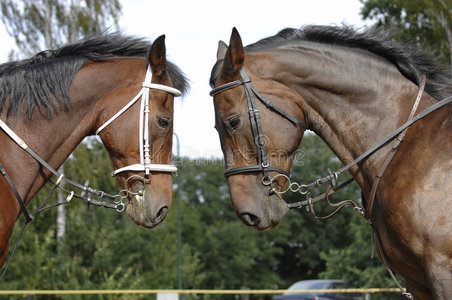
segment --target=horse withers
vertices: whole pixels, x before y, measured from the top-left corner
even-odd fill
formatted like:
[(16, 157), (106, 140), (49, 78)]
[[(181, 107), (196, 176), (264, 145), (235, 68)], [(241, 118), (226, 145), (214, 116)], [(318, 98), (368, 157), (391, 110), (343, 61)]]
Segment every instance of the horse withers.
[(22, 210), (26, 212), (25, 206), (48, 180), (82, 140), (87, 136), (98, 133), (110, 156), (116, 175), (123, 190), (118, 194), (122, 198), (128, 198), (127, 212), (134, 222), (148, 228), (155, 227), (164, 219), (171, 204), (172, 174), (177, 168), (171, 164), (171, 156), (173, 128), (173, 98), (187, 90), (187, 80), (178, 67), (166, 60), (165, 36), (159, 37), (152, 43), (140, 38), (129, 37), (116, 32), (88, 37), (55, 50), (44, 51), (26, 60), (0, 64), (0, 117), (2, 126), (0, 132), (0, 160), (5, 174), (0, 178), (0, 264), (4, 263), (8, 250), (9, 239), (14, 225)]
[[(452, 78), (444, 69), (439, 67), (417, 49), (389, 41), (386, 32), (379, 30), (357, 31), (350, 27), (308, 26), (301, 29), (286, 29), (273, 36), (244, 48), (236, 28), (232, 32), (229, 46), (220, 42), (210, 81), (214, 98), (216, 123), (227, 168), (225, 172), (234, 209), (244, 223), (261, 231), (276, 226), (281, 220), (290, 206), (283, 200), (282, 195), (291, 179), (289, 175), (295, 151), (301, 142), (304, 131), (309, 128), (322, 138), (345, 165), (363, 190), (365, 213), (376, 233), (380, 256), (387, 266), (405, 277), (407, 290), (417, 299), (452, 299), (452, 216), (449, 211), (452, 204), (451, 188), (452, 164), (452, 122), (450, 102)], [(379, 141), (385, 141), (396, 129), (398, 142), (391, 138), (370, 152)], [(296, 185), (298, 192), (305, 194), (309, 185)], [(335, 181), (339, 172), (326, 177)], [(423, 119), (411, 117), (422, 111)], [(410, 126), (399, 130), (408, 119)], [(423, 76), (427, 78), (424, 91)]]

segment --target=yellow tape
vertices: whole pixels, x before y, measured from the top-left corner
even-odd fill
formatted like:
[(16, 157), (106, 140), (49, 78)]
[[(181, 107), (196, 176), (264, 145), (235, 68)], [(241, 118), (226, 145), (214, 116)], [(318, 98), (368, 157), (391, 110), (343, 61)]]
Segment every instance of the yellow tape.
[(397, 288), (358, 288), (354, 289), (329, 289), (307, 290), (218, 290), (196, 289), (179, 290), (175, 289), (161, 290), (157, 289), (127, 290), (4, 290), (0, 291), (0, 295), (48, 295), (91, 294), (159, 294), (164, 293), (191, 294), (270, 294), (293, 293), (324, 293), (328, 292), (341, 293), (376, 293), (399, 292), (401, 291)]

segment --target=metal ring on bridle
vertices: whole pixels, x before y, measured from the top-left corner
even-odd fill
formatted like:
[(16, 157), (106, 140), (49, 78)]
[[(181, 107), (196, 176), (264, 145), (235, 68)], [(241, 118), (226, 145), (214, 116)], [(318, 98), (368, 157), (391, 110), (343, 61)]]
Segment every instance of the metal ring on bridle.
[(337, 182), (338, 174), (336, 172), (332, 172), (330, 168), (327, 169), (329, 174), (331, 178), (331, 184), (334, 186), (336, 186)]
[(74, 191), (71, 191), (66, 198), (65, 202), (66, 200), (66, 202), (70, 202), (72, 199), (74, 195)]
[(290, 191), (295, 192), (297, 192), (303, 195), (307, 194), (309, 191), (307, 185), (301, 184), (301, 185), (296, 182), (291, 182), (289, 186)]
[(270, 184), (273, 185), (273, 183), (277, 178), (282, 177), (286, 178), (288, 184), (287, 185), (282, 191), (278, 191), (275, 187), (274, 189), (274, 192), (278, 194), (283, 194), (289, 191), (291, 182), (289, 177), (287, 175), (283, 174), (277, 174), (271, 178)]
[(125, 209), (125, 203), (121, 201), (118, 203), (116, 203), (116, 211), (119, 212), (119, 213), (124, 211)]
[(270, 176), (264, 176), (263, 178), (262, 176), (261, 183), (265, 186), (269, 186), (272, 182), (272, 178), (271, 180)]
[[(128, 190), (127, 189), (123, 189), (121, 190), (120, 190), (118, 194), (114, 197), (119, 197), (121, 200), (125, 198), (127, 198), (128, 194)], [(122, 192), (122, 196), (121, 194)]]
[[(144, 188), (146, 184), (150, 182), (150, 179), (146, 179), (145, 177), (138, 175), (134, 174), (136, 175), (132, 175), (126, 179), (126, 190), (128, 194), (133, 196), (135, 195), (139, 195), (140, 193)], [(137, 192), (134, 192), (129, 189), (129, 184), (129, 180), (134, 179), (136, 178), (137, 180), (141, 180), (143, 183), (143, 189), (141, 189)]]
[(147, 183), (149, 183), (152, 177), (152, 174), (150, 173), (145, 173), (143, 178), (145, 179)]
[(301, 184), (303, 185), (299, 185), (298, 190), (298, 191), (300, 194), (305, 195), (309, 193), (309, 189), (308, 189), (307, 185)]

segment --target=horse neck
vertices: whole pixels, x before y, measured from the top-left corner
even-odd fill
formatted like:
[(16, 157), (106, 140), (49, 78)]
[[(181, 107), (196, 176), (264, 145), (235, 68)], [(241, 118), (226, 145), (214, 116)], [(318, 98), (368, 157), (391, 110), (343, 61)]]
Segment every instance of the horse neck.
[[(349, 49), (315, 44), (309, 44), (280, 50), (276, 56), (277, 63), (272, 64), (285, 72), (273, 70), (273, 74), (278, 74), (276, 79), (298, 92), (301, 96), (300, 104), (311, 129), (323, 139), (343, 163), (347, 164), (366, 151), (401, 125), (406, 122), (418, 91), (418, 87), (401, 75), (395, 67), (382, 59), (373, 55)], [(374, 178), (388, 151), (387, 146), (367, 159), (359, 170), (355, 165), (350, 170), (360, 185), (365, 187), (369, 185), (369, 178)]]
[[(122, 70), (128, 70), (124, 60), (117, 60), (113, 62), (101, 63), (86, 63), (74, 77), (70, 90), (71, 104), (70, 109), (59, 111), (50, 119), (36, 115), (29, 121), (18, 121), (14, 129), (19, 136), (27, 143), (30, 148), (40, 156), (55, 169), (59, 168), (85, 137), (94, 133), (97, 128), (94, 128), (99, 112), (98, 103), (103, 99), (120, 87), (130, 85), (135, 79), (130, 77), (124, 80)], [(10, 152), (15, 153), (19, 152), (18, 159), (8, 161), (2, 157), (2, 162), (7, 170), (11, 170), (10, 176), (27, 203), (46, 182), (51, 173), (44, 168), (45, 177), (41, 175), (39, 164), (29, 155), (19, 149), (16, 145), (12, 145)], [(144, 66), (140, 66), (144, 77)], [(137, 60), (139, 64), (144, 64), (142, 60)], [(11, 145), (13, 141), (7, 141)]]

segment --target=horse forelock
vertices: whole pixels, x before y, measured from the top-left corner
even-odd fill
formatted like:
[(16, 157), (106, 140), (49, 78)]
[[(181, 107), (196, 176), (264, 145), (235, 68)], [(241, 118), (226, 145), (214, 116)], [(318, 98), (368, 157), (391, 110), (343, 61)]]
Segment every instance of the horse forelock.
[(215, 83), (219, 74), (220, 70), (220, 64), (225, 60), (221, 59), (217, 61), (211, 71), (210, 80), (209, 78), (209, 83), (212, 89), (213, 88), (215, 87)]
[[(47, 112), (49, 119), (56, 106), (70, 107), (70, 99), (69, 92), (74, 76), (87, 61), (103, 62), (118, 57), (130, 57), (145, 58), (152, 43), (142, 38), (128, 36), (118, 33), (105, 33), (88, 36), (77, 42), (63, 46), (57, 49), (43, 51), (25, 60), (5, 63), (0, 66), (0, 112), (2, 112), (4, 104), (8, 101), (7, 116), (16, 114), (20, 105), (25, 105), (26, 114), (29, 119), (36, 109)], [(188, 88), (188, 81), (185, 76), (175, 64), (168, 62), (167, 69), (175, 87), (185, 93)]]
[(361, 31), (350, 26), (345, 25), (339, 26), (326, 26), (308, 25), (299, 29), (287, 28), (282, 30), (274, 36), (268, 37), (245, 47), (246, 52), (256, 52), (302, 42), (314, 42), (323, 44), (334, 45), (364, 50), (385, 59), (397, 67), (401, 74), (419, 86), (423, 74), (429, 79), (426, 86), (426, 91), (431, 95), (437, 99), (441, 99), (451, 95), (452, 75), (449, 69), (434, 62), (429, 54), (406, 42), (397, 42), (392, 39), (392, 29), (388, 28), (372, 28)]

